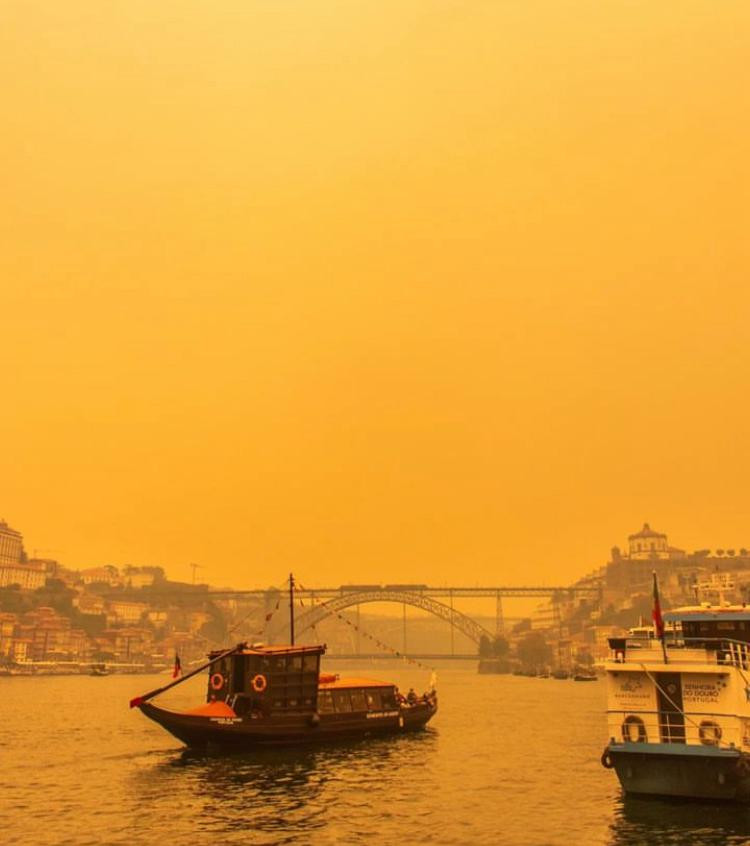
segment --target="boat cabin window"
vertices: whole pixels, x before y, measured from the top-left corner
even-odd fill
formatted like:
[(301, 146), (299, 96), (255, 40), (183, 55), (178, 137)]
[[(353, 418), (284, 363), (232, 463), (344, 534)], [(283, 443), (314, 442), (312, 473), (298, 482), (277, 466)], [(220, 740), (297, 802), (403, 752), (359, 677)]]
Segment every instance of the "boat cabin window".
[(382, 708), (386, 710), (391, 710), (398, 707), (396, 702), (395, 691), (392, 687), (381, 691)]
[(689, 645), (704, 646), (709, 649), (718, 647), (718, 641), (724, 638), (746, 642), (750, 642), (750, 620), (708, 620), (704, 621), (686, 620), (682, 622), (683, 634)]
[(367, 703), (364, 690), (360, 689), (351, 690), (351, 702), (353, 711), (367, 711)]
[(352, 706), (349, 691), (347, 690), (335, 690), (333, 693), (333, 700), (336, 713), (346, 713), (352, 711)]
[(393, 688), (353, 688), (348, 689), (320, 690), (318, 694), (318, 709), (320, 713), (343, 713), (391, 710), (398, 708)]
[(321, 690), (318, 694), (318, 711), (321, 713), (334, 713), (334, 708), (332, 694), (331, 690)]

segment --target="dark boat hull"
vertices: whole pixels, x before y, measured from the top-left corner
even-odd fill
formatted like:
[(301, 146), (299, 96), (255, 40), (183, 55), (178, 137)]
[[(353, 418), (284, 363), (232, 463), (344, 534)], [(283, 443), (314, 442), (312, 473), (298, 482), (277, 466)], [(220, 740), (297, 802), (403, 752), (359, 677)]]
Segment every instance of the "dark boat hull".
[(217, 745), (231, 749), (249, 749), (266, 746), (308, 744), (356, 739), (368, 736), (422, 730), (437, 711), (437, 703), (422, 703), (392, 711), (351, 714), (326, 714), (317, 716), (310, 714), (293, 714), (277, 717), (256, 718), (244, 717), (210, 717), (170, 711), (146, 702), (138, 706), (144, 715), (157, 723), (188, 746), (195, 747)]
[(611, 743), (605, 752), (615, 770), (625, 792), (629, 794), (695, 798), (746, 802), (750, 801), (750, 767), (746, 765), (747, 759), (736, 750), (727, 750), (683, 744), (619, 744)]

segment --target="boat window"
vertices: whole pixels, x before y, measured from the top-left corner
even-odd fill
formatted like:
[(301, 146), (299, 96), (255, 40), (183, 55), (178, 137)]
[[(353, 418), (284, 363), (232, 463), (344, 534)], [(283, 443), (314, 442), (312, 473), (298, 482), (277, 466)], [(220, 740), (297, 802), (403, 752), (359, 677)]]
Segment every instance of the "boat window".
[(368, 710), (373, 711), (377, 711), (382, 710), (381, 698), (379, 690), (368, 690), (366, 695)]
[(302, 669), (302, 656), (300, 655), (289, 656), (289, 671), (295, 671), (300, 672)]
[(303, 667), (305, 672), (318, 672), (318, 655), (313, 654), (311, 655), (305, 655), (303, 659)]
[(368, 707), (364, 691), (360, 689), (351, 691), (351, 702), (353, 711), (366, 711)]
[(284, 656), (275, 656), (270, 659), (271, 661), (271, 670), (279, 672), (284, 672), (286, 669), (286, 661)]
[(397, 707), (396, 703), (395, 694), (393, 688), (381, 690), (382, 707), (386, 710), (390, 710)]
[(344, 690), (342, 691), (334, 691), (333, 696), (334, 704), (336, 713), (352, 712), (352, 706), (348, 690)]
[(333, 713), (334, 709), (331, 690), (321, 690), (318, 694), (318, 709), (320, 713)]

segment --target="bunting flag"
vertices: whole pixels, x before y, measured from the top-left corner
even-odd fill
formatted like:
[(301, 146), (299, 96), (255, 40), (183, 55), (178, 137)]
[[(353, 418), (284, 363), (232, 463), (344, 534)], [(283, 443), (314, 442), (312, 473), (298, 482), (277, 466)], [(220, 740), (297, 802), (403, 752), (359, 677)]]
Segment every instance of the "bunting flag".
[(430, 670), (434, 674), (436, 669), (424, 664), (418, 660), (403, 654), (399, 651), (394, 649), (352, 622), (338, 611), (330, 612), (351, 628), (357, 631), (385, 651), (389, 652), (395, 657), (401, 659), (406, 663), (412, 664), (426, 670)]
[(182, 675), (181, 661), (177, 652), (175, 652), (174, 666), (173, 667), (172, 678), (175, 679)]
[(265, 615), (265, 622), (266, 624), (271, 621), (272, 618), (276, 611), (278, 611), (280, 606), (280, 597), (276, 603), (274, 609)]

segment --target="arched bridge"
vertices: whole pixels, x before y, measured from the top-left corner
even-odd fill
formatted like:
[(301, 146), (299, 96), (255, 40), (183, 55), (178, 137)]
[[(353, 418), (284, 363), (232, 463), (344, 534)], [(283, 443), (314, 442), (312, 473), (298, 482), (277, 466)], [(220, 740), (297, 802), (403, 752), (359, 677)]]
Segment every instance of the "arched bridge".
[(330, 599), (312, 608), (296, 618), (295, 625), (296, 632), (300, 634), (313, 627), (329, 616), (350, 607), (375, 602), (393, 602), (418, 608), (446, 621), (477, 644), (484, 635), (492, 641), (494, 634), (471, 618), (435, 599), (419, 593), (389, 589), (390, 590), (370, 590), (358, 592), (353, 591)]

